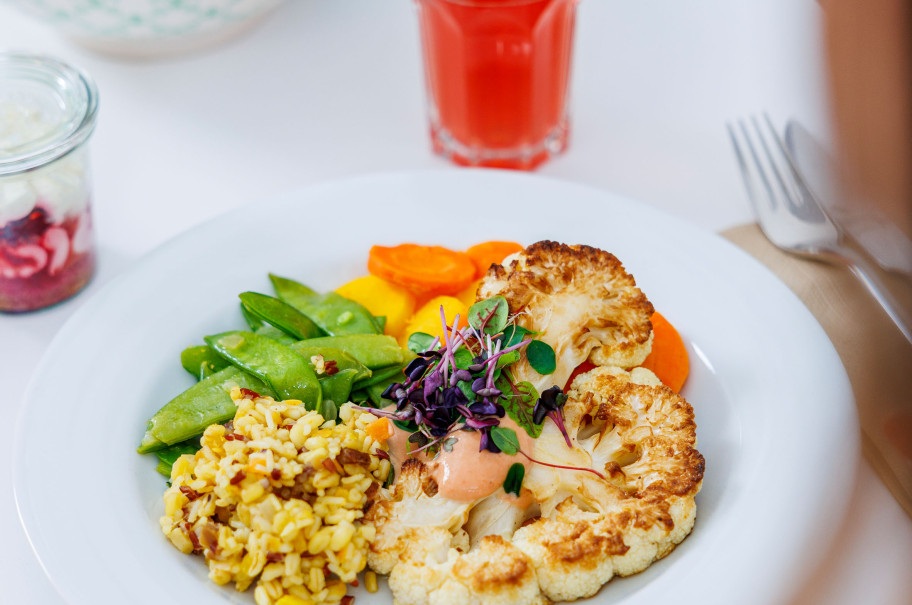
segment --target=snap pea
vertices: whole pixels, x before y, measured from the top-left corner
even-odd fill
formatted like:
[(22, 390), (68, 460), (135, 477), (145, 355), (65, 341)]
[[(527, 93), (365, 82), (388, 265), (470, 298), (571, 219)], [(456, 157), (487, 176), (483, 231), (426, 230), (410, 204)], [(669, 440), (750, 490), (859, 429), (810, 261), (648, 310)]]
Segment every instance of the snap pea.
[(308, 410), (315, 410), (321, 399), (321, 389), (316, 376), (307, 359), (289, 347), (267, 337), (244, 331), (233, 331), (205, 337), (207, 344), (220, 355), (234, 365), (265, 381), (283, 399), (296, 399), (301, 401)]
[[(350, 354), (338, 348), (321, 346), (306, 346), (302, 340), (300, 343), (295, 343), (291, 348), (306, 359), (310, 361), (313, 367), (313, 358), (318, 355), (323, 357), (325, 363), (330, 362), (334, 362), (336, 370), (340, 371), (350, 369), (356, 370), (355, 376), (355, 380), (363, 380), (372, 377), (372, 371)], [(318, 375), (319, 380), (324, 378), (320, 375)]]
[(173, 464), (181, 455), (193, 454), (201, 448), (199, 436), (184, 441), (170, 446), (156, 452), (159, 462), (156, 468), (158, 472), (170, 478)]
[(373, 371), (371, 376), (356, 381), (353, 386), (353, 390), (356, 390), (368, 387), (374, 384), (385, 381), (389, 378), (397, 375), (401, 373), (403, 368), (403, 364), (396, 364), (383, 368), (379, 368)]
[(230, 396), (230, 390), (236, 386), (253, 390), (265, 395), (274, 395), (273, 391), (262, 381), (232, 366), (229, 366), (213, 374), (182, 392), (166, 404), (148, 421), (146, 433), (138, 450), (140, 454), (162, 449), (200, 434), (211, 424), (225, 422), (234, 416), (236, 407)]
[(345, 369), (334, 374), (320, 379), (323, 401), (332, 401), (339, 405), (348, 402), (357, 371), (354, 369)]
[(387, 321), (387, 316), (374, 316), (373, 319), (375, 324), (377, 328), (377, 333), (383, 334)]
[(383, 407), (391, 403), (390, 401), (381, 399), (381, 395), (386, 389), (390, 385), (397, 382), (404, 382), (406, 378), (403, 372), (399, 372), (382, 380), (363, 388), (372, 403), (378, 407)]
[(295, 351), (311, 347), (331, 347), (343, 350), (369, 368), (374, 369), (397, 364), (403, 364), (410, 359), (413, 355), (400, 347), (396, 340), (392, 336), (376, 334), (356, 334), (348, 335), (323, 337), (303, 340), (290, 346)]
[(265, 324), (254, 330), (254, 333), (258, 335), (267, 337), (282, 344), (287, 345), (297, 342), (297, 339), (269, 324)]
[(181, 363), (182, 367), (199, 380), (201, 380), (218, 371), (230, 365), (211, 349), (206, 345), (199, 345), (186, 348), (181, 354)]
[(358, 334), (377, 334), (381, 333), (371, 313), (362, 305), (333, 292), (321, 294), (298, 282), (270, 274), (270, 278), (279, 298), (306, 315), (323, 330), (331, 336)]
[(277, 298), (254, 292), (244, 292), (239, 295), (243, 308), (256, 317), (292, 336), (298, 340), (322, 336), (324, 332), (306, 315), (291, 305)]
[(251, 312), (241, 303), (240, 307), (242, 315), (250, 330), (255, 331), (264, 325), (264, 323), (260, 318), (256, 316)]

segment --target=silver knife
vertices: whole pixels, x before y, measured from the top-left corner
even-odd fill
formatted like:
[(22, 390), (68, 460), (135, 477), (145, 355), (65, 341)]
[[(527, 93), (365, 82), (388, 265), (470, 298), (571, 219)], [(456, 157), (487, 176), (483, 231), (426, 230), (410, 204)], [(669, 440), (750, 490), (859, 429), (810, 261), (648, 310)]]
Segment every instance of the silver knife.
[(844, 229), (883, 269), (900, 273), (912, 279), (912, 241), (881, 211), (873, 204), (844, 193), (838, 182), (838, 167), (833, 157), (801, 124), (791, 119), (787, 124), (785, 134), (786, 144), (798, 170), (804, 178), (812, 194), (837, 225)]

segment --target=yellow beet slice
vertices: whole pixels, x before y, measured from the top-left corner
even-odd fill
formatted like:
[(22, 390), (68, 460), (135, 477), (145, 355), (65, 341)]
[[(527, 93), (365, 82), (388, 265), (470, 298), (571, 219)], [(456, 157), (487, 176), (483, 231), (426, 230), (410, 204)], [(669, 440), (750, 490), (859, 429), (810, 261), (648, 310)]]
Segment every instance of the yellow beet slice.
[(400, 337), (400, 344), (406, 345), (409, 335), (415, 332), (423, 332), (435, 336), (439, 336), (443, 341), (443, 332), (440, 314), (440, 307), (443, 306), (448, 326), (451, 326), (456, 314), (460, 315), (459, 327), (467, 326), (468, 305), (458, 298), (450, 296), (438, 296), (431, 299), (418, 309), (408, 322), (405, 330)]
[(367, 308), (374, 316), (386, 316), (385, 333), (398, 338), (402, 334), (407, 322), (415, 310), (415, 300), (413, 295), (406, 289), (372, 275), (368, 275), (351, 281), (338, 288), (336, 292), (342, 296), (355, 301)]

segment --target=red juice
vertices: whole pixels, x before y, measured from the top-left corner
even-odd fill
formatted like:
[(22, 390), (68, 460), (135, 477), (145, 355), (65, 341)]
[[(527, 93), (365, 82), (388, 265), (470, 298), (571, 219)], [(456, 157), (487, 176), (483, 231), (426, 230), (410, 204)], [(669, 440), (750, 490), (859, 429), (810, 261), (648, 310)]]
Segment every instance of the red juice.
[(419, 12), (429, 104), (431, 136), (435, 151), (460, 164), (530, 169), (566, 148), (568, 132), (567, 103), (576, 0), (417, 0)]

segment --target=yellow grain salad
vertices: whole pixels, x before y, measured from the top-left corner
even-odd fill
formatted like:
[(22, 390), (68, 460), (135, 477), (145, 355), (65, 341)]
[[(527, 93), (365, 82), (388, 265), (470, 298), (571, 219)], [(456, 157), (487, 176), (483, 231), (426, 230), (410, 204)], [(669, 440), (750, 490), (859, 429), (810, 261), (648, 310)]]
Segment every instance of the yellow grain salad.
[(280, 401), (237, 387), (230, 394), (238, 408), (234, 419), (224, 425), (211, 425), (205, 430), (198, 453), (180, 457), (172, 466), (171, 487), (164, 493), (165, 515), (160, 518), (161, 529), (175, 547), (185, 553), (203, 554), (209, 567), (209, 576), (217, 585), (232, 582), (238, 591), (246, 591), (255, 581), (254, 598), (257, 605), (334, 605), (345, 597), (347, 587), (365, 567), (367, 546), (374, 536), (373, 526), (360, 524), (369, 493), (388, 476), (390, 468), (384, 445), (370, 437), (365, 429), (377, 418), (350, 403), (340, 407), (338, 421), (326, 421), (316, 412), (305, 410), (298, 400)]

